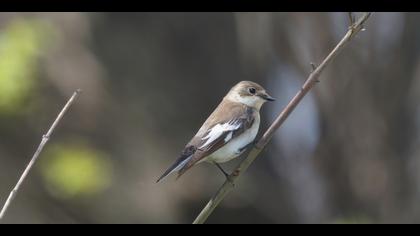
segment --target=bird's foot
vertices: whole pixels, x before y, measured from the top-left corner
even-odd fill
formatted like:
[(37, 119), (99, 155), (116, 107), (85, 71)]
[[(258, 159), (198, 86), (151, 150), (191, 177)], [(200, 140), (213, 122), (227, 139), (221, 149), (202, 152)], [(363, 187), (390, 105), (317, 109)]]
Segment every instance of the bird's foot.
[(235, 187), (234, 178), (235, 177), (237, 177), (239, 175), (240, 171), (236, 169), (237, 170), (233, 171), (231, 175), (225, 175), (227, 180), (227, 181), (231, 183), (233, 187)]
[(230, 183), (232, 186), (233, 187), (235, 187), (235, 182), (234, 184), (233, 176), (229, 175), (226, 175), (226, 181)]
[(239, 170), (236, 170), (231, 174), (230, 175), (225, 171), (223, 169), (219, 164), (215, 162), (214, 164), (219, 168), (226, 178), (227, 182), (228, 181), (234, 188), (235, 186), (233, 178), (239, 175)]

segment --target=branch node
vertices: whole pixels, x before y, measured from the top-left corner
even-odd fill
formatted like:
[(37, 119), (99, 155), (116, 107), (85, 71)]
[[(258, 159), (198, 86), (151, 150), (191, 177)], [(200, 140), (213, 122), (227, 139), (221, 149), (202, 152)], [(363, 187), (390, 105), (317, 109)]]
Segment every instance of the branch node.
[(312, 62), (310, 63), (311, 67), (311, 73), (315, 71), (317, 67), (315, 64), (315, 63)]
[(352, 12), (348, 12), (348, 15), (350, 23), (348, 29), (350, 31), (350, 35), (352, 36), (355, 30), (355, 18)]
[(230, 177), (232, 176), (228, 176), (227, 181), (228, 182), (230, 183), (232, 187), (236, 187), (235, 186), (234, 180)]

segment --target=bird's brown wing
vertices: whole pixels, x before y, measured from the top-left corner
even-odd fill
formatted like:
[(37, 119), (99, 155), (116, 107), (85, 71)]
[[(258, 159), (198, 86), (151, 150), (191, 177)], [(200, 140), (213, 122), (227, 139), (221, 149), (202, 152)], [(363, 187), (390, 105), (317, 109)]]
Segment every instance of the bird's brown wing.
[(158, 180), (158, 182), (165, 177), (173, 172), (178, 171), (178, 178), (190, 168), (199, 161), (208, 156), (223, 146), (231, 140), (241, 134), (246, 130), (251, 127), (254, 121), (254, 109), (245, 105), (231, 102), (227, 100), (223, 100), (205, 122), (197, 133), (185, 147), (177, 159), (164, 173)]
[(184, 166), (178, 171), (178, 178), (196, 163), (213, 153), (225, 145), (251, 127), (254, 121), (254, 109), (241, 104), (229, 102), (223, 106), (224, 110), (215, 110), (215, 117), (219, 117), (219, 119), (214, 119), (213, 117), (209, 117), (209, 119), (213, 119), (211, 124), (207, 124), (207, 129), (203, 132), (199, 133), (191, 140), (190, 144), (195, 147), (196, 151)]

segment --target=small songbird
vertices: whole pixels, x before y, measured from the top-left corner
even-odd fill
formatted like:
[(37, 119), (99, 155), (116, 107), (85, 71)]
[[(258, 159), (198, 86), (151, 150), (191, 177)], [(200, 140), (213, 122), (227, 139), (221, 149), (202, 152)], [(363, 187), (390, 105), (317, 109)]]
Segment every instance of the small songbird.
[(157, 181), (158, 182), (170, 174), (178, 171), (178, 178), (194, 165), (205, 161), (215, 164), (223, 173), (228, 179), (228, 175), (218, 163), (223, 163), (237, 157), (244, 152), (249, 145), (252, 144), (258, 132), (260, 121), (260, 116), (259, 112), (262, 105), (267, 101), (274, 101), (275, 99), (269, 95), (263, 87), (256, 83), (249, 81), (241, 81), (233, 87), (223, 99), (219, 105), (204, 123), (197, 133), (185, 147), (176, 161), (163, 174)]

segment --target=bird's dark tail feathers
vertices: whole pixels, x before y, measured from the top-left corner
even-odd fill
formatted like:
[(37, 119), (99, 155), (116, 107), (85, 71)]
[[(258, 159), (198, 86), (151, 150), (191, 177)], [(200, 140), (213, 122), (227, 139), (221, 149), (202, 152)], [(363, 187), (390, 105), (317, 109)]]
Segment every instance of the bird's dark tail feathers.
[(181, 156), (175, 163), (171, 166), (160, 176), (156, 182), (157, 183), (159, 182), (166, 177), (174, 172), (179, 171), (180, 171), (179, 174), (178, 175), (176, 179), (178, 179), (183, 173), (180, 170), (191, 160), (192, 156), (191, 154), (190, 156), (186, 157)]

